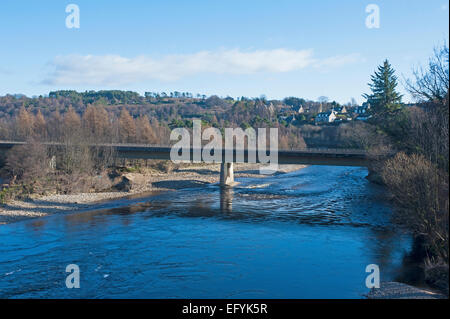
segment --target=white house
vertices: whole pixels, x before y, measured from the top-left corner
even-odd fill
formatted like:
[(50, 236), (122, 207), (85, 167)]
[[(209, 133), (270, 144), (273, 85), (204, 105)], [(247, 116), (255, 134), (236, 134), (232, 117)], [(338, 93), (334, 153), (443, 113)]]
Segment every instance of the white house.
[(315, 122), (316, 124), (321, 123), (331, 123), (335, 121), (337, 113), (335, 110), (330, 110), (332, 111), (318, 113), (315, 119)]
[(305, 110), (302, 105), (294, 107), (293, 106), (293, 110), (298, 113), (300, 114), (305, 113)]

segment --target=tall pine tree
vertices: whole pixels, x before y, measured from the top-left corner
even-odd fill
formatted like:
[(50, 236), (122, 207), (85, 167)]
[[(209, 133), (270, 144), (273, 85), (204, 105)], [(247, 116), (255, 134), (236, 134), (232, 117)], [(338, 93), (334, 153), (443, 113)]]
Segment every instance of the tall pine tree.
[(371, 76), (372, 83), (368, 84), (373, 94), (365, 94), (363, 95), (367, 100), (371, 107), (373, 114), (377, 117), (383, 117), (401, 108), (401, 102), (402, 96), (396, 91), (397, 83), (397, 76), (395, 76), (395, 71), (386, 59), (383, 64), (379, 66), (375, 74)]

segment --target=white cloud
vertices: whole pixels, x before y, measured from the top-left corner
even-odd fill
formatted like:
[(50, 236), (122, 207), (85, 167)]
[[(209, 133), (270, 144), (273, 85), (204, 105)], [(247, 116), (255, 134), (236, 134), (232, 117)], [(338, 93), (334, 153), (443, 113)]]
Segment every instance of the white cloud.
[(233, 74), (280, 73), (299, 70), (309, 67), (335, 67), (361, 60), (358, 55), (354, 54), (343, 56), (337, 56), (321, 59), (313, 58), (313, 50), (289, 50), (285, 49), (259, 50), (246, 52), (235, 48), (234, 50), (202, 51), (191, 54), (179, 54), (169, 55), (159, 58), (154, 58), (146, 56), (140, 56), (133, 58), (127, 58), (116, 55), (105, 55), (101, 56), (91, 55), (75, 55), (57, 56), (50, 64), (51, 70), (42, 82), (53, 85), (113, 85), (128, 84), (153, 79), (165, 81), (174, 81), (184, 77), (200, 74)]

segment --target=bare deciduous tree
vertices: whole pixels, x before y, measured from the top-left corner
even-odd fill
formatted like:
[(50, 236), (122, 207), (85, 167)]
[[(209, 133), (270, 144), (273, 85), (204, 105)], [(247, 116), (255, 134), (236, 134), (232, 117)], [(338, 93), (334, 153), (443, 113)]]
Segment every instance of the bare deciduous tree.
[(414, 70), (413, 71), (414, 79), (407, 79), (405, 82), (405, 87), (418, 102), (436, 102), (440, 104), (448, 104), (449, 78), (449, 48), (445, 43), (441, 48), (436, 47), (434, 50), (434, 54), (429, 60), (427, 69), (420, 67)]
[(5, 168), (13, 180), (17, 180), (30, 187), (36, 184), (40, 184), (49, 170), (49, 158), (47, 148), (42, 144), (34, 140), (28, 140), (28, 144), (15, 146), (12, 149), (8, 151), (6, 159)]

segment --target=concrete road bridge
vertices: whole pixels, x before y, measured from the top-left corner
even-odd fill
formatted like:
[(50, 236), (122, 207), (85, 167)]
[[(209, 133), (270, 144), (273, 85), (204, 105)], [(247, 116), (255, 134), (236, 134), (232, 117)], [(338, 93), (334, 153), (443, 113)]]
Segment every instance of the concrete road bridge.
[[(278, 150), (278, 164), (326, 165), (337, 166), (354, 166), (367, 167), (374, 158), (385, 157), (392, 155), (386, 153), (369, 156), (368, 152), (364, 150), (354, 149), (313, 149), (312, 148), (299, 150)], [(170, 160), (171, 146), (132, 144), (96, 144), (91, 147), (97, 147), (113, 148), (119, 158), (136, 159), (147, 159)], [(245, 163), (249, 162), (249, 150), (242, 150), (244, 156), (237, 156), (238, 150), (233, 150), (233, 160), (226, 159), (225, 150), (222, 150), (221, 159), (221, 185), (231, 185), (234, 183), (233, 170), (233, 163)], [(16, 145), (23, 145), (27, 142), (4, 141), (0, 141), (0, 154), (4, 153)], [(42, 144), (58, 148), (66, 147), (62, 143), (48, 142)], [(259, 159), (258, 153), (256, 150), (256, 162), (267, 164), (266, 162)], [(189, 158), (193, 160), (194, 149), (190, 149), (190, 154)]]

